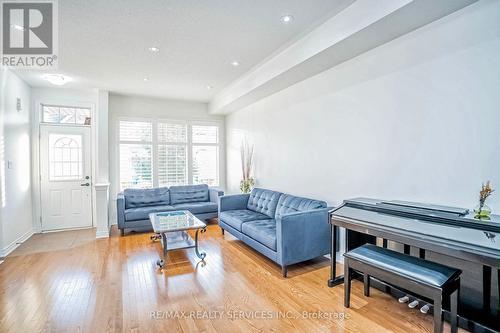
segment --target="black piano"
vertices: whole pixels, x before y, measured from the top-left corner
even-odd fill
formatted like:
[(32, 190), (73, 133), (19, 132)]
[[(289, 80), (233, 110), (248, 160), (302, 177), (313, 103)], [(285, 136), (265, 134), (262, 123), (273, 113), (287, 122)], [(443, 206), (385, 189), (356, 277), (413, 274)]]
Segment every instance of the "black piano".
[[(493, 332), (500, 331), (500, 216), (492, 215), (489, 220), (479, 220), (474, 218), (474, 213), (466, 209), (399, 201), (387, 201), (363, 198), (345, 200), (342, 205), (330, 211), (330, 220), (332, 232), (332, 253), (339, 251), (339, 227), (346, 229), (344, 243), (346, 251), (366, 243), (387, 247), (457, 268), (462, 269), (459, 310), (459, 326), (474, 332)], [(335, 260), (331, 260), (331, 275), (328, 284), (330, 288), (343, 282), (343, 276), (337, 276)], [(401, 292), (380, 283), (373, 286), (391, 293), (395, 296), (401, 296)]]

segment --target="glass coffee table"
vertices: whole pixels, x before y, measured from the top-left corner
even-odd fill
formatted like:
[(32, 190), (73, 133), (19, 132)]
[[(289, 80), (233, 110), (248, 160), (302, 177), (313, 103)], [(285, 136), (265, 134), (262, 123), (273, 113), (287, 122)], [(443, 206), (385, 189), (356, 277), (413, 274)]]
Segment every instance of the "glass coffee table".
[[(163, 250), (163, 258), (157, 260), (156, 264), (159, 268), (163, 268), (166, 264), (166, 259), (168, 251), (191, 248), (194, 248), (197, 256), (203, 261), (206, 256), (206, 252), (200, 252), (198, 248), (198, 234), (206, 232), (206, 224), (197, 218), (189, 211), (172, 211), (170, 212), (161, 212), (148, 214), (155, 234), (151, 236), (151, 240), (160, 240)], [(187, 231), (190, 230), (196, 230), (194, 241)]]

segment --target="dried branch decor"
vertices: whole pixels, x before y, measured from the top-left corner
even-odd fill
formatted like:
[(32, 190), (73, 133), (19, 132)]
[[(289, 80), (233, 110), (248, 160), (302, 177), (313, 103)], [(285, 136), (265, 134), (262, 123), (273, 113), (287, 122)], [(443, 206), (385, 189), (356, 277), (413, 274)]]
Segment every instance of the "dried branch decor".
[(241, 160), (242, 172), (242, 176), (243, 178), (240, 183), (240, 190), (244, 193), (250, 193), (255, 183), (254, 179), (251, 175), (253, 163), (254, 148), (253, 145), (248, 144), (247, 140), (243, 140), (240, 149)]
[(490, 216), (491, 210), (485, 203), (486, 199), (495, 191), (491, 188), (490, 181), (487, 181), (485, 185), (483, 182), (481, 190), (479, 194), (479, 204), (477, 208), (475, 210), (476, 214), (476, 218), (486, 218)]

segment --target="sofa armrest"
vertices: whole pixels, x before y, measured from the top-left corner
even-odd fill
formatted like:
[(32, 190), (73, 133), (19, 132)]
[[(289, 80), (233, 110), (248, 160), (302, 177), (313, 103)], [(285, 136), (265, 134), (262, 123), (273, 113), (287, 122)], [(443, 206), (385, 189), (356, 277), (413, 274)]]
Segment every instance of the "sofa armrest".
[(280, 265), (287, 265), (315, 258), (330, 253), (330, 227), (328, 219), (329, 208), (322, 208), (308, 211), (298, 212), (284, 215), (276, 220), (277, 243), (278, 257)]
[(248, 201), (250, 194), (239, 194), (235, 195), (225, 195), (220, 197), (219, 206), (219, 213), (224, 211), (233, 210), (246, 209)]
[(209, 190), (209, 198), (210, 202), (218, 203), (219, 201), (219, 197), (223, 196), (225, 192), (220, 189), (215, 187), (210, 187)]
[(125, 227), (125, 198), (123, 193), (118, 193), (117, 197), (117, 201), (116, 205), (117, 209), (117, 220), (118, 228), (120, 229), (124, 229)]

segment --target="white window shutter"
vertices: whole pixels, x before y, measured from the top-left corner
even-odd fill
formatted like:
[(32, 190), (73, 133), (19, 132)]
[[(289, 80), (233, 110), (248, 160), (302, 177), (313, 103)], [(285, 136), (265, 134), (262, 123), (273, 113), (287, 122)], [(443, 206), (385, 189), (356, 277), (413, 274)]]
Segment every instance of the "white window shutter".
[(155, 186), (165, 186), (195, 184), (219, 185), (219, 127), (215, 125), (204, 125), (196, 124), (192, 125), (188, 122), (178, 122), (126, 121), (119, 121), (119, 166), (120, 186), (122, 190), (126, 188), (149, 188)]
[(192, 125), (192, 140), (193, 144), (192, 149), (192, 161), (193, 183), (198, 184), (219, 185), (219, 146), (218, 148), (219, 139), (218, 126), (212, 125)]
[(152, 161), (152, 124), (147, 122), (120, 121), (119, 129), (120, 141), (120, 146), (119, 150), (120, 158), (119, 162), (120, 166), (120, 186), (122, 190), (128, 188), (150, 188), (153, 186)]

